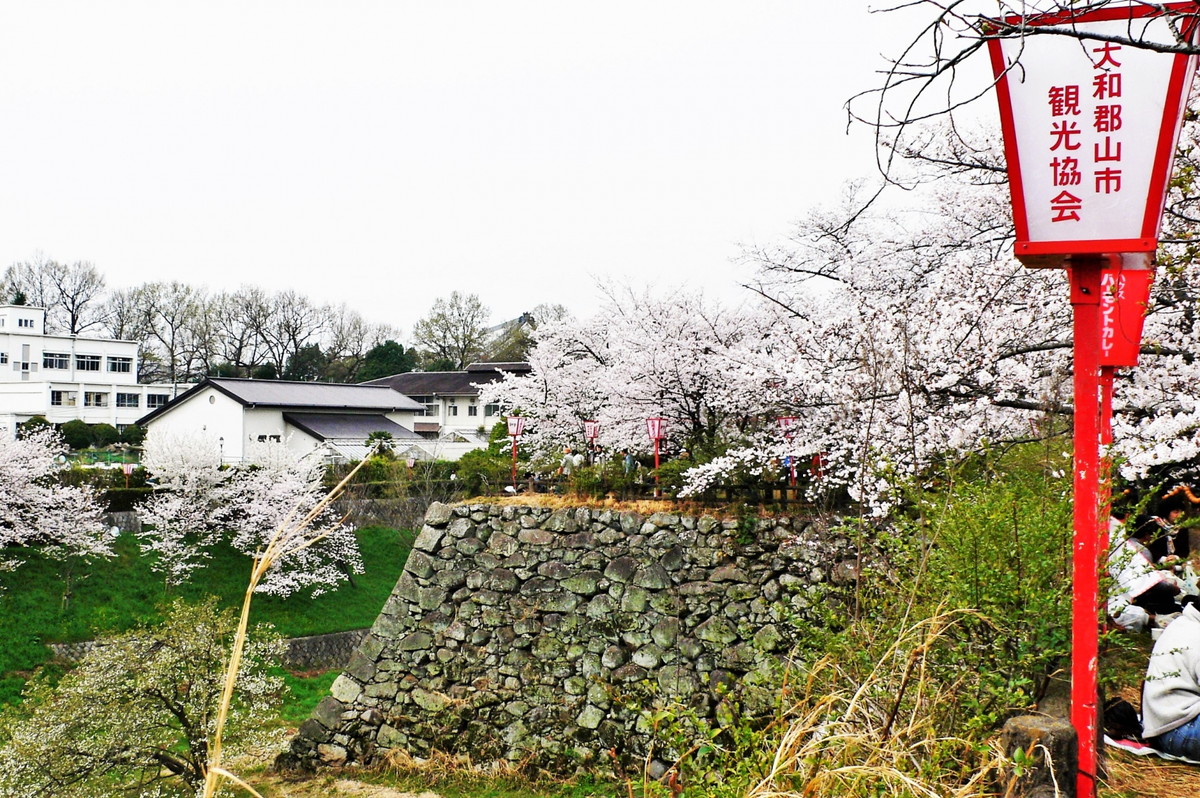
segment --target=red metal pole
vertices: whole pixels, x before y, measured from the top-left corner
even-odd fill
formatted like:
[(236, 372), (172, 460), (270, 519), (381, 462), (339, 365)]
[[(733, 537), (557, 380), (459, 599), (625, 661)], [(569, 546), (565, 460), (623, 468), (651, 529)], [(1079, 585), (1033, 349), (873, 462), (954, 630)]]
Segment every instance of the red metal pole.
[(658, 471), (660, 464), (660, 439), (656, 437), (654, 440), (655, 470), (655, 482), (656, 486), (655, 491), (655, 498), (659, 498), (659, 491), (658, 487), (659, 483), (659, 475)]
[(1106, 449), (1101, 464), (1099, 508), (1103, 511), (1098, 520), (1099, 543), (1100, 557), (1106, 557), (1109, 547), (1109, 520), (1112, 509), (1112, 461), (1107, 447), (1111, 446), (1113, 440), (1112, 419), (1115, 376), (1115, 366), (1102, 366), (1100, 370), (1100, 412), (1099, 429), (1100, 445)]
[(1099, 257), (1073, 259), (1068, 270), (1074, 321), (1074, 505), (1071, 720), (1078, 736), (1079, 755), (1077, 785), (1077, 798), (1095, 798), (1098, 763), (1098, 680), (1099, 534), (1100, 344), (1100, 278), (1103, 259)]
[(516, 436), (513, 436), (512, 443), (512, 486), (514, 491), (516, 493), (518, 445), (518, 440)]

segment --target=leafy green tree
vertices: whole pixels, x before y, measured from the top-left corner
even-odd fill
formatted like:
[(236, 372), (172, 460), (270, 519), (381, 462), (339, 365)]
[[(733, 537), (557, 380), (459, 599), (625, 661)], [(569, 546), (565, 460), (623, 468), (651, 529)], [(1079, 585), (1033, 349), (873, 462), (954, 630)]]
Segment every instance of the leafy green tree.
[(391, 432), (379, 430), (370, 433), (366, 439), (366, 446), (374, 448), (374, 456), (384, 459), (394, 459), (394, 437)]
[[(23, 703), (0, 713), (0, 796), (195, 796), (203, 785), (209, 757), (209, 739), (215, 724), (224, 678), (225, 659), (237, 624), (232, 611), (218, 611), (214, 600), (193, 607), (177, 600), (166, 610), (164, 622), (103, 640), (55, 685), (42, 674), (27, 685)], [(271, 737), (264, 727), (273, 714), (283, 688), (281, 680), (267, 673), (282, 651), (279, 637), (260, 631), (246, 648), (223, 738), (225, 751), (269, 743)]]
[(278, 379), (278, 373), (273, 363), (266, 363), (256, 368), (255, 368), (251, 376), (255, 379), (268, 380)]
[(411, 350), (407, 350), (399, 343), (390, 339), (375, 346), (367, 352), (362, 366), (357, 375), (357, 381), (362, 382), (413, 371), (418, 364), (415, 355)]
[(329, 365), (329, 360), (322, 351), (318, 344), (312, 344), (301, 347), (293, 356), (289, 357), (283, 374), (283, 380), (310, 381), (324, 379), (326, 369)]
[[(471, 496), (500, 492), (511, 481), (511, 447), (505, 423), (495, 424), (489, 434), (489, 444), (487, 448), (473, 450), (465, 453), (457, 462), (457, 478), (464, 491)], [(527, 459), (523, 452), (519, 452), (520, 459)]]

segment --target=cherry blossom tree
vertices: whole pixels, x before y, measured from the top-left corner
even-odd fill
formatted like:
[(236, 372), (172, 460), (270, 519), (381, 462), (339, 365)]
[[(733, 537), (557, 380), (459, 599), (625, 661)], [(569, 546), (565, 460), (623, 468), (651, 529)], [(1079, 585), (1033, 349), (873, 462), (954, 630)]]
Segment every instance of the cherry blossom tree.
[(233, 471), (223, 468), (219, 442), (201, 433), (173, 434), (154, 429), (144, 442), (142, 465), (149, 473), (156, 487), (152, 495), (140, 504), (138, 510), (143, 526), (138, 535), (142, 552), (152, 555), (152, 568), (163, 575), (167, 584), (180, 584), (210, 557), (212, 549), (225, 533), (231, 508), (225, 501)]
[[(210, 768), (212, 734), (221, 707), (223, 677), (237, 620), (233, 613), (218, 611), (214, 600), (194, 607), (177, 601), (167, 608), (162, 625), (139, 628), (101, 641), (78, 664), (59, 679), (42, 674), (28, 683), (21, 704), (0, 710), (0, 796), (196, 796), (203, 787)], [(271, 672), (282, 654), (282, 641), (267, 630), (259, 630), (247, 644), (236, 670), (237, 696), (228, 703), (224, 740), (232, 751), (247, 752), (279, 745), (279, 735), (270, 724), (284, 690), (282, 680)]]
[(112, 554), (108, 532), (101, 520), (102, 510), (95, 492), (89, 487), (62, 485), (54, 478), (59, 466), (57, 458), (65, 453), (66, 448), (58, 434), (50, 429), (39, 429), (14, 440), (0, 439), (0, 489), (6, 497), (0, 508), (0, 571), (18, 567), (30, 551), (37, 550), (55, 557), (106, 557)]
[(758, 312), (726, 309), (694, 292), (678, 291), (663, 299), (625, 287), (607, 287), (603, 309), (591, 319), (583, 322), (568, 318), (547, 322), (537, 330), (538, 342), (529, 355), (533, 372), (526, 378), (507, 374), (503, 380), (481, 388), (481, 402), (497, 402), (506, 410), (518, 410), (529, 418), (522, 444), (544, 453), (583, 443), (583, 420), (600, 421), (599, 445), (604, 448), (646, 450), (649, 446), (645, 418), (653, 416), (668, 418), (667, 433), (672, 446), (712, 454), (723, 447), (730, 430), (744, 425), (748, 411), (738, 393), (745, 384), (730, 374), (767, 335), (761, 325), (767, 318)]
[(258, 585), (260, 591), (283, 596), (304, 588), (316, 594), (340, 583), (351, 573), (363, 570), (352, 529), (341, 522), (323, 501), (326, 493), (321, 483), (322, 464), (318, 453), (301, 454), (288, 448), (287, 442), (268, 442), (249, 445), (244, 465), (223, 466), (217, 441), (203, 434), (172, 435), (153, 430), (146, 440), (143, 464), (157, 482), (157, 490), (138, 508), (146, 525), (139, 537), (142, 550), (154, 555), (153, 566), (171, 584), (180, 584), (211, 555), (212, 548), (220, 541), (228, 541), (236, 549), (253, 557), (282, 529), (291, 528), (297, 519), (310, 518), (299, 532), (312, 539), (314, 545), (284, 546), (285, 555), (277, 557)]
[[(539, 328), (529, 376), (508, 378), (485, 389), (484, 398), (528, 417), (523, 446), (547, 454), (582, 441), (582, 420), (600, 419), (602, 446), (648, 448), (643, 418), (664, 415), (675, 446), (687, 446), (704, 455), (688, 475), (687, 491), (696, 492), (749, 475), (778, 480), (783, 459), (822, 456), (825, 487), (839, 486), (881, 512), (895, 499), (897, 486), (967, 452), (1071, 433), (1071, 314), (1063, 271), (1026, 269), (1012, 257), (1013, 234), (1004, 165), (995, 131), (941, 126), (913, 132), (903, 181), (918, 188), (888, 208), (870, 187), (850, 187), (842, 205), (813, 210), (784, 240), (747, 251), (748, 287), (756, 298), (731, 312), (683, 292), (659, 298), (629, 289), (608, 289), (605, 307), (592, 319), (564, 321)], [(1118, 374), (1115, 408), (1116, 455), (1126, 477), (1139, 480), (1200, 475), (1200, 403), (1193, 397), (1200, 378), (1200, 270), (1195, 263), (1200, 203), (1197, 123), (1186, 123), (1170, 196), (1159, 269), (1147, 317), (1141, 366)], [(801, 419), (795, 434), (785, 437), (772, 419), (783, 414)]]
[[(682, 292), (660, 300), (630, 291), (609, 291), (608, 305), (595, 319), (540, 330), (529, 378), (511, 377), (489, 388), (487, 397), (530, 418), (523, 444), (546, 451), (577, 439), (582, 418), (601, 419), (603, 444), (646, 448), (644, 417), (665, 415), (677, 443), (701, 453), (707, 461), (689, 472), (686, 491), (697, 492), (747, 473), (775, 480), (783, 458), (823, 455), (827, 480), (882, 510), (899, 476), (918, 474), (951, 454), (1065, 429), (1066, 425), (1044, 422), (1069, 408), (1069, 307), (1061, 273), (1027, 271), (1008, 255), (1011, 240), (1003, 185), (988, 171), (986, 179), (946, 179), (925, 189), (919, 211), (880, 213), (851, 194), (842, 209), (814, 212), (783, 244), (750, 253), (756, 276), (749, 284), (760, 300), (728, 312)], [(783, 414), (801, 418), (798, 433), (786, 439), (772, 419)], [(977, 147), (981, 157), (989, 151), (986, 140)]]

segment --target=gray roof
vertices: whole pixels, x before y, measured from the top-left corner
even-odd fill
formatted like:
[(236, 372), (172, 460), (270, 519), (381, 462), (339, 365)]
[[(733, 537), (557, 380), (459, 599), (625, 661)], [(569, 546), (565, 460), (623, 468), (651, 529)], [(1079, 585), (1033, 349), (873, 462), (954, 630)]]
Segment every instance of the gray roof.
[(321, 440), (342, 439), (356, 439), (364, 442), (372, 432), (389, 432), (395, 440), (413, 439), (422, 440), (421, 436), (379, 414), (284, 413), (283, 417), (286, 422)]
[(137, 423), (142, 425), (197, 395), (200, 389), (210, 386), (245, 406), (323, 410), (342, 410), (388, 412), (423, 410), (423, 406), (387, 386), (246, 379), (238, 378), (214, 378), (210, 377), (166, 404), (139, 419)]
[(523, 374), (530, 372), (530, 364), (522, 362), (470, 363), (465, 371), (409, 372), (369, 381), (364, 385), (387, 386), (408, 396), (446, 395), (477, 396), (480, 390), (474, 384), (484, 384), (498, 381), (504, 372)]
[(214, 387), (244, 404), (280, 407), (315, 407), (394, 410), (419, 410), (424, 408), (403, 394), (377, 386), (313, 382), (297, 382), (226, 378), (211, 378), (207, 381)]

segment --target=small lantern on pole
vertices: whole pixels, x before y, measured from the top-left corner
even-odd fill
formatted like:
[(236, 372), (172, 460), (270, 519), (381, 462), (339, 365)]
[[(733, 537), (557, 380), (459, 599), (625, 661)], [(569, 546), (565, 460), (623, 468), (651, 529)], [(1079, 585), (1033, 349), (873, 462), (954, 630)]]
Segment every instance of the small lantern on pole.
[(660, 463), (660, 442), (665, 436), (665, 428), (666, 420), (661, 417), (651, 417), (646, 419), (648, 434), (654, 445), (655, 483), (657, 487), (659, 481), (658, 470)]
[[(1121, 365), (1104, 354), (1116, 356), (1116, 309), (1120, 304), (1120, 278), (1109, 275), (1111, 303), (1104, 303), (1104, 270), (1129, 259), (1148, 265), (1156, 248), (1173, 158), (1196, 59), (1184, 53), (1159, 51), (1114, 42), (1137, 29), (1137, 38), (1178, 48), (1180, 41), (1196, 42), (1195, 3), (1115, 4), (1081, 13), (1071, 8), (1055, 14), (1007, 17), (996, 29), (1014, 34), (996, 36), (988, 42), (996, 83), (1013, 210), (1016, 257), (1029, 267), (1066, 267), (1073, 310), (1074, 478), (1071, 717), (1079, 741), (1076, 793), (1081, 798), (1095, 797), (1098, 766), (1098, 643), (1099, 571), (1103, 530), (1099, 512), (1105, 493), (1100, 486), (1100, 444), (1108, 418), (1100, 396), (1105, 368)], [(1023, 35), (1038, 25), (1071, 29), (1071, 36)], [(1128, 337), (1136, 354), (1141, 329)], [(1153, 272), (1140, 275), (1148, 287)]]
[(525, 425), (525, 418), (518, 416), (510, 416), (506, 419), (509, 436), (512, 438), (512, 463), (511, 478), (513, 491), (516, 492), (517, 474), (518, 440), (523, 432)]
[(798, 417), (794, 416), (782, 416), (777, 418), (777, 423), (789, 446), (789, 450), (785, 459), (785, 463), (789, 470), (789, 482), (790, 486), (795, 487), (797, 480), (797, 474), (795, 458), (791, 451), (791, 445), (796, 426), (798, 422)]
[(584, 436), (587, 441), (589, 453), (589, 462), (594, 463), (595, 456), (596, 440), (598, 439), (600, 428), (599, 422), (595, 420), (586, 420), (583, 422), (584, 428)]

